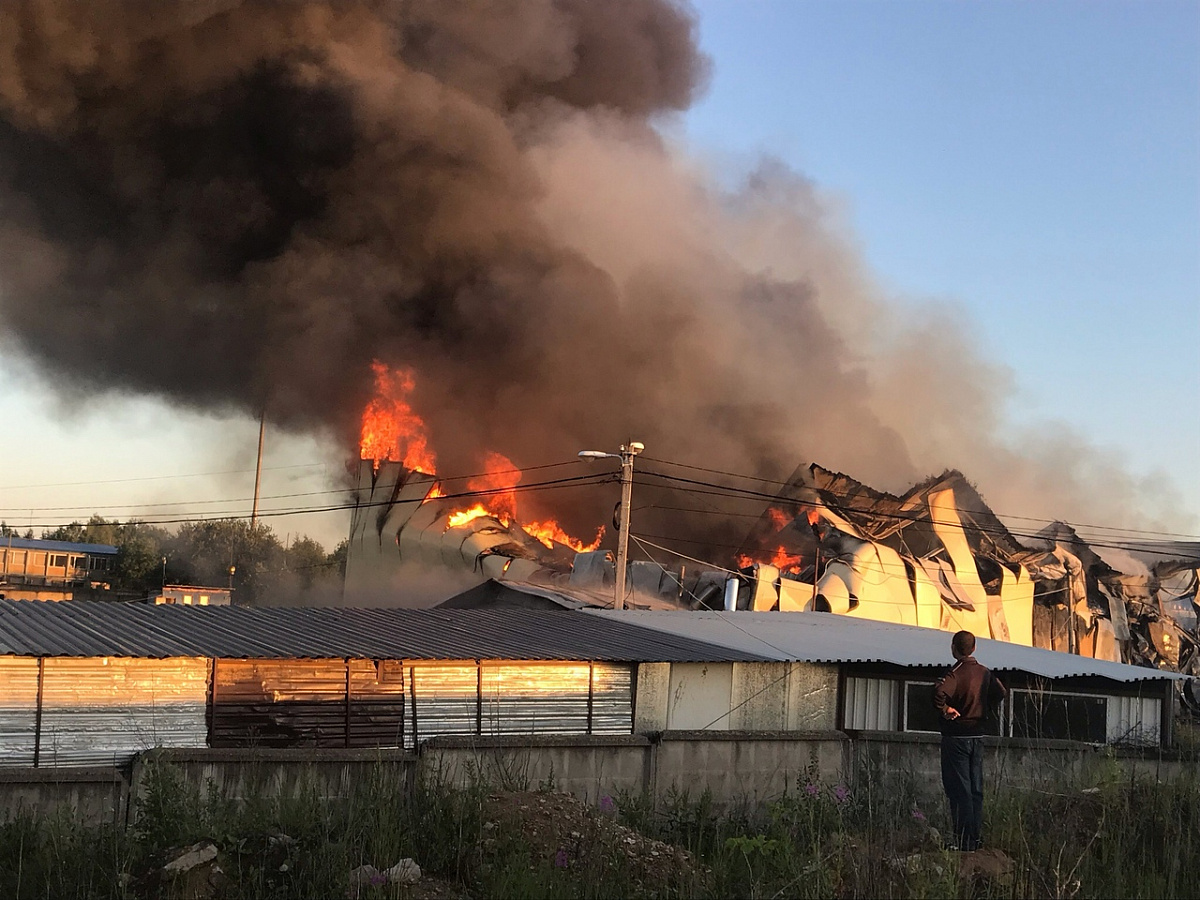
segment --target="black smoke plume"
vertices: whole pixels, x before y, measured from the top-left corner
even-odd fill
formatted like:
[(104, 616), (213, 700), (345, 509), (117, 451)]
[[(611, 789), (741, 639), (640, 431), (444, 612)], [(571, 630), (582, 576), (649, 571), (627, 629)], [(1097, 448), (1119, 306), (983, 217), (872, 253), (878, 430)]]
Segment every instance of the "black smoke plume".
[(937, 323), (910, 341), (896, 341), (855, 257), (833, 233), (811, 185), (765, 165), (734, 195), (723, 194), (664, 137), (658, 121), (692, 103), (708, 77), (691, 10), (669, 0), (420, 0), (308, 2), (202, 0), (13, 0), (0, 7), (0, 311), (10, 344), (71, 390), (148, 392), (189, 408), (258, 411), (295, 430), (330, 428), (354, 447), (359, 414), (371, 392), (371, 360), (415, 369), (417, 397), (444, 472), (472, 472), (489, 448), (525, 464), (572, 457), (582, 447), (610, 448), (634, 436), (659, 456), (781, 477), (807, 457), (844, 469), (886, 490), (950, 464), (1007, 482), (1024, 461), (993, 441), (994, 376)]

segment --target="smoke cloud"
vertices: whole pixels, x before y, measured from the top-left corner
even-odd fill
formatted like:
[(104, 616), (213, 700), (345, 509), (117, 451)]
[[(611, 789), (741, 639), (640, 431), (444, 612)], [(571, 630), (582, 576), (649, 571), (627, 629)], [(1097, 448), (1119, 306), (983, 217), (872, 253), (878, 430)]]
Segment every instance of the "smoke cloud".
[[(297, 2), (15, 0), (0, 7), (0, 310), (7, 339), (71, 390), (147, 392), (193, 409), (260, 411), (295, 431), (329, 429), (355, 447), (358, 417), (372, 390), (371, 359), (411, 367), (418, 377), (414, 405), (425, 417), (444, 472), (473, 472), (487, 449), (528, 465), (637, 437), (657, 456), (783, 479), (804, 458), (838, 468), (882, 489), (897, 490), (948, 465), (967, 471), (998, 509), (1038, 515), (1122, 515), (1141, 494), (1129, 477), (1072, 438), (1022, 452), (1001, 431), (1006, 374), (981, 361), (952, 311), (899, 311), (883, 302), (835, 217), (812, 185), (778, 165), (765, 162), (731, 193), (663, 135), (659, 120), (690, 105), (709, 77), (690, 9), (669, 0), (517, 0), (462, 4), (442, 0)], [(1081, 477), (1051, 477), (1042, 458), (1109, 479), (1101, 496)], [(575, 519), (582, 532), (596, 522), (592, 508)]]

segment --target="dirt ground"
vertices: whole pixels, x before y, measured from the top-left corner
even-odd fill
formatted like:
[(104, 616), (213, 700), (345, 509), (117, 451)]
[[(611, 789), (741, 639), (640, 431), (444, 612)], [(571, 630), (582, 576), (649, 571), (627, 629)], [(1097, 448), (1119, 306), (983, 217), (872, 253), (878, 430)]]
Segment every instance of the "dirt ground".
[(704, 876), (703, 868), (688, 851), (645, 836), (617, 822), (615, 807), (591, 806), (568, 794), (540, 792), (505, 792), (488, 795), (484, 807), (485, 831), (495, 832), (495, 838), (485, 838), (485, 842), (516, 834), (530, 847), (531, 867), (545, 861), (562, 868), (584, 866), (594, 869), (619, 856), (623, 859), (637, 886), (666, 885)]

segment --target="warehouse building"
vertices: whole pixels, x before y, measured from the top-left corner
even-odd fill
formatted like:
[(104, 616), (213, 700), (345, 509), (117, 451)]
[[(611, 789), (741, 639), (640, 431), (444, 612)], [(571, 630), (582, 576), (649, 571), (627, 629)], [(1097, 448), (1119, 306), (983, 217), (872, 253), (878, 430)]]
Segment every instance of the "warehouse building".
[[(934, 677), (950, 663), (947, 634), (936, 630), (848, 619), (830, 614), (656, 611), (317, 609), (0, 601), (0, 765), (50, 767), (125, 763), (144, 748), (230, 747), (410, 748), (438, 736), (620, 735), (683, 732), (777, 733), (926, 731), (933, 727), (927, 697)], [(1156, 745), (1168, 743), (1175, 674), (981, 639), (978, 658), (1003, 674), (1014, 695), (997, 724), (997, 733), (1014, 737), (1051, 737), (1093, 743), (1135, 742)]]

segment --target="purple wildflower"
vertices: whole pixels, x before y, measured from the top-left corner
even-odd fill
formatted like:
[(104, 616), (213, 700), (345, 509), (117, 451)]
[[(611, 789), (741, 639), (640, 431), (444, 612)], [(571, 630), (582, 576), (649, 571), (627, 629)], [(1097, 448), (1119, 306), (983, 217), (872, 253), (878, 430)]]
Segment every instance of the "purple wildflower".
[(556, 853), (554, 859), (554, 864), (556, 868), (567, 868), (569, 861), (569, 857), (567, 851), (564, 849), (559, 849)]
[(378, 872), (369, 876), (369, 884), (372, 886), (381, 886), (387, 883), (388, 879), (386, 873)]
[(848, 798), (850, 792), (848, 788), (843, 785), (838, 785), (834, 790), (834, 795), (835, 799), (839, 804), (845, 802)]
[(926, 815), (920, 810), (915, 807), (912, 811), (912, 818), (917, 821), (922, 822), (926, 820)]
[(817, 796), (820, 791), (819, 786), (813, 783), (808, 783), (805, 788), (806, 793), (811, 797)]
[(600, 810), (605, 813), (610, 813), (614, 811), (616, 807), (615, 802), (611, 796), (605, 795), (600, 798), (599, 805)]

